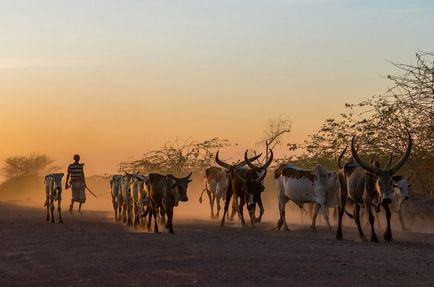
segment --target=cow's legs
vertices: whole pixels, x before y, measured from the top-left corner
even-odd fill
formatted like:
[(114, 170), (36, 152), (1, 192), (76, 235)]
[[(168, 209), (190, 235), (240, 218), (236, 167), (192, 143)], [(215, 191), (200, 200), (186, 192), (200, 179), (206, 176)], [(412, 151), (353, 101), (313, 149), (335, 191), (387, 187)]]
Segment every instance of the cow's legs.
[[(231, 183), (230, 185), (229, 183), (226, 195), (226, 198), (224, 207), (224, 211), (220, 224), (220, 225), (222, 228), (225, 224), (225, 218), (228, 211), (229, 205), (230, 202), (233, 194), (232, 187)], [(234, 199), (235, 201), (235, 198)]]
[(401, 230), (403, 231), (407, 231), (407, 229), (405, 225), (404, 220), (403, 218), (401, 208), (398, 212), (400, 224), (401, 224)]
[(207, 197), (208, 195), (210, 205), (211, 213), (211, 218), (214, 218), (215, 214), (214, 216), (214, 205), (215, 197), (213, 193), (209, 190), (207, 188), (206, 193), (207, 191)]
[(153, 208), (154, 224), (154, 233), (159, 233), (158, 225), (157, 220), (157, 209), (155, 208)]
[(50, 199), (50, 211), (51, 219), (51, 223), (55, 223), (54, 216), (54, 200), (52, 199)]
[(169, 231), (170, 234), (174, 234), (173, 225), (173, 207), (168, 207), (167, 210), (167, 223)]
[(316, 219), (320, 208), (322, 208), (322, 206), (320, 204), (316, 203), (314, 207), (314, 212), (313, 214), (311, 227), (312, 231), (316, 231)]
[(338, 225), (336, 234), (336, 238), (339, 240), (343, 240), (342, 227), (342, 222), (343, 216), (345, 212), (346, 198), (342, 198), (344, 199), (340, 199), (340, 202), (338, 206)]
[(239, 211), (242, 226), (246, 226), (246, 225), (243, 212), (243, 208), (245, 203), (244, 204), (244, 199), (242, 198), (240, 198), (240, 200), (238, 208), (238, 213)]
[(366, 237), (365, 236), (361, 227), (360, 218), (360, 206), (356, 203), (355, 202), (354, 216), (355, 222), (356, 222), (359, 234), (359, 238), (363, 241), (367, 241)]
[(237, 214), (238, 214), (239, 219), (240, 221), (240, 216), (238, 208), (238, 196), (234, 195), (233, 194), (232, 211), (230, 216), (230, 220), (233, 221), (236, 213)]
[(286, 209), (286, 204), (289, 200), (290, 199), (286, 197), (282, 200), (283, 199), (279, 199), (279, 210), (280, 218), (277, 224), (277, 229), (280, 230), (283, 224), (283, 231), (290, 231), (286, 221), (286, 214), (285, 207)]
[(117, 203), (118, 203), (115, 196), (112, 195), (112, 202), (114, 210), (115, 216), (114, 221), (117, 222), (118, 220), (118, 216), (117, 212), (118, 208), (117, 207)]
[(216, 198), (217, 212), (216, 216), (219, 217), (219, 215), (221, 208), (221, 199), (220, 195), (218, 198), (216, 195)]
[(50, 220), (49, 216), (49, 212), (50, 206), (49, 201), (50, 201), (48, 197), (47, 196), (45, 204), (46, 206), (46, 221), (49, 221)]
[(332, 229), (329, 221), (329, 211), (325, 204), (322, 204), (320, 209), (326, 223), (328, 227), (329, 231), (333, 230)]
[(261, 197), (260, 196), (257, 202), (260, 210), (260, 214), (258, 218), (255, 219), (255, 222), (258, 223), (262, 221), (262, 217), (264, 213), (264, 209)]
[(61, 213), (61, 201), (62, 200), (58, 199), (58, 208), (57, 206), (59, 217), (59, 223), (63, 223), (63, 221)]
[(384, 238), (386, 242), (388, 242), (392, 241), (391, 225), (390, 222), (391, 216), (391, 212), (389, 204), (383, 204), (384, 208), (386, 212), (386, 214), (387, 226), (384, 234)]
[(373, 213), (372, 214), (372, 209), (370, 203), (368, 204), (364, 204), (366, 205), (366, 209), (369, 216), (369, 221), (371, 229), (371, 242), (378, 242), (378, 240), (375, 232), (374, 225), (375, 217)]

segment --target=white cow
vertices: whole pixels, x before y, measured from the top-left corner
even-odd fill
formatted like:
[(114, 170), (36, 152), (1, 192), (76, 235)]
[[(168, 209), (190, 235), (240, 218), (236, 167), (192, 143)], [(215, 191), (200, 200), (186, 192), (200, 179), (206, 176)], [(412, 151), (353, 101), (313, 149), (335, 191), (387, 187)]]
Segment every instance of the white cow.
[(122, 175), (116, 174), (118, 175), (113, 175), (110, 181), (110, 185), (112, 200), (114, 210), (115, 214), (115, 222), (119, 221), (121, 218), (121, 209), (123, 200), (122, 199), (121, 187)]
[(126, 173), (126, 174), (122, 176), (121, 183), (121, 191), (122, 203), (121, 208), (122, 212), (122, 218), (123, 222), (130, 226), (133, 224), (132, 217), (132, 207), (131, 186), (131, 182), (133, 175), (128, 173)]
[(398, 213), (399, 218), (402, 230), (406, 231), (407, 229), (404, 222), (402, 215), (402, 206), (406, 200), (410, 199), (410, 189), (411, 185), (409, 182), (409, 180), (411, 176), (407, 178), (403, 178), (402, 176), (394, 176), (393, 179), (393, 186), (394, 186), (391, 206), (391, 210), (397, 213)]
[(145, 184), (148, 180), (148, 176), (143, 175), (138, 173), (132, 175), (132, 186), (131, 190), (132, 206), (134, 217), (134, 227), (137, 228), (137, 225), (145, 219), (145, 209), (147, 205), (147, 192), (145, 189)]
[(62, 179), (65, 173), (54, 173), (45, 176), (44, 181), (45, 186), (46, 200), (44, 205), (47, 211), (46, 220), (49, 221), (50, 219), (50, 213), (51, 215), (51, 222), (53, 223), (55, 222), (54, 217), (54, 201), (58, 202), (59, 223), (64, 223), (61, 214), (61, 210), (62, 188)]
[[(204, 181), (204, 188), (199, 199), (199, 202), (202, 203), (202, 197), (204, 192), (206, 192), (210, 202), (211, 214), (211, 218), (218, 217), (221, 209), (221, 200), (225, 201), (228, 184), (228, 171), (224, 169), (217, 167), (210, 167), (205, 170)], [(214, 205), (215, 201), (217, 206), (217, 215), (214, 214)]]
[(278, 187), (278, 194), (280, 218), (277, 225), (278, 231), (283, 226), (285, 231), (289, 231), (285, 217), (285, 205), (288, 201), (292, 201), (300, 207), (305, 203), (314, 203), (314, 208), (311, 228), (316, 231), (316, 218), (319, 210), (320, 210), (330, 230), (331, 229), (328, 214), (328, 208), (335, 208), (337, 202), (336, 197), (339, 184), (337, 173), (328, 171), (320, 165), (317, 165), (312, 171), (300, 169), (290, 165), (281, 165), (275, 173), (275, 181)]

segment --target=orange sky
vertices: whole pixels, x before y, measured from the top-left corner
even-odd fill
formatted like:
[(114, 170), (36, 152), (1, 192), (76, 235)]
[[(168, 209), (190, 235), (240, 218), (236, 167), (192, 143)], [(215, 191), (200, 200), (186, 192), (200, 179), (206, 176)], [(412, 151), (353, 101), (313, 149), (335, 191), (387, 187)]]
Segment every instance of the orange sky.
[(344, 102), (355, 102), (385, 90), (389, 83), (383, 77), (394, 70), (386, 60), (409, 62), (417, 49), (432, 50), (434, 43), (429, 30), (433, 25), (433, 5), (420, 1), (411, 4), (399, 1), (392, 5), (385, 1), (367, 1), (363, 4), (346, 1), (256, 1), (218, 1), (206, 4), (201, 1), (149, 1), (145, 3), (134, 1), (82, 1), (50, 1), (44, 2), (10, 1), (0, 13), (0, 161), (7, 156), (35, 152), (51, 155), (60, 166), (66, 166), (74, 153), (80, 153), (85, 162), (88, 173), (110, 173), (115, 171), (120, 161), (134, 158), (177, 137), (203, 139), (216, 136), (239, 143), (241, 147), (251, 147), (258, 141), (268, 120), (284, 114), (293, 121), (293, 132), (288, 142), (301, 142), (307, 135), (317, 130), (326, 118), (335, 116), (344, 110)]

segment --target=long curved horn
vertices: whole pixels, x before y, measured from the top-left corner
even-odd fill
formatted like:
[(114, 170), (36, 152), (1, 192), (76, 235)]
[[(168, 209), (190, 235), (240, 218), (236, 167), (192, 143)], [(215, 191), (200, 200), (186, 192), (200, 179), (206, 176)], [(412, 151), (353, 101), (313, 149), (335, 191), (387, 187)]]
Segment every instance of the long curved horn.
[(257, 184), (258, 183), (262, 182), (265, 178), (267, 173), (266, 168), (263, 173), (260, 177), (256, 179)]
[(257, 166), (252, 163), (251, 162), (248, 158), (247, 156), (248, 150), (246, 150), (244, 156), (244, 160), (249, 167), (253, 169), (257, 168)]
[(248, 161), (254, 166), (251, 162), (257, 160), (262, 154), (262, 153), (258, 155), (251, 158), (247, 159), (247, 161), (245, 160), (236, 164), (236, 166), (243, 166), (249, 163), (246, 162)]
[(217, 151), (215, 159), (216, 163), (221, 166), (229, 170), (230, 170), (234, 167), (233, 166), (220, 160), (219, 157), (219, 151)]
[(394, 166), (389, 169), (392, 173), (396, 173), (406, 162), (410, 156), (412, 150), (413, 144), (411, 135), (408, 129), (406, 129), (408, 136), (408, 141), (407, 148), (405, 153), (401, 158)]
[(392, 151), (389, 156), (389, 159), (384, 169), (386, 170), (387, 168), (388, 170), (392, 162), (393, 156)]
[(188, 180), (192, 175), (192, 172), (190, 172), (190, 174), (184, 178)]
[(342, 163), (341, 162), (344, 155), (345, 154), (348, 147), (348, 146), (347, 144), (339, 156), (337, 162), (339, 169), (342, 169), (343, 167)]
[(264, 169), (268, 168), (271, 164), (273, 160), (273, 153), (271, 149), (268, 151), (270, 152), (270, 156), (267, 162), (261, 167), (260, 168), (260, 169)]
[(367, 164), (360, 159), (355, 148), (355, 140), (356, 136), (354, 135), (352, 139), (351, 146), (351, 152), (354, 159), (360, 166), (369, 171), (376, 174), (379, 174), (383, 171), (379, 168), (377, 168), (368, 164)]

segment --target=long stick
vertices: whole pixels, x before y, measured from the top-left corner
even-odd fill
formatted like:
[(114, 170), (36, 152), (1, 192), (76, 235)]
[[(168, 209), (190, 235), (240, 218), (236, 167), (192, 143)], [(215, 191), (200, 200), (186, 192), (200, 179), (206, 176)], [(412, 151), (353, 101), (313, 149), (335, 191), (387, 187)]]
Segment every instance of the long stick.
[(86, 188), (96, 199), (97, 197), (87, 186)]

